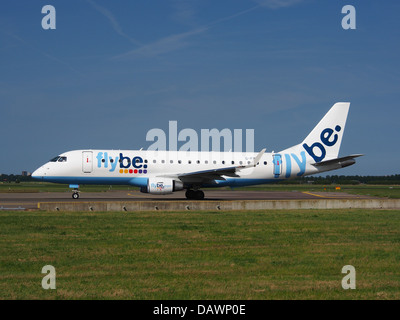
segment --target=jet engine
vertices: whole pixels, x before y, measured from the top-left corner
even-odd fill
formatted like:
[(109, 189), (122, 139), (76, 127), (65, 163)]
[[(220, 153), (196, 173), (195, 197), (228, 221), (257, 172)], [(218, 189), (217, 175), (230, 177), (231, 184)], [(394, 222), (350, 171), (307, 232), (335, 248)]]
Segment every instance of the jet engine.
[(149, 177), (148, 182), (146, 187), (141, 187), (140, 191), (144, 193), (147, 193), (161, 195), (170, 194), (176, 191), (184, 190), (183, 189), (183, 182), (179, 180), (175, 180), (168, 178), (150, 178)]

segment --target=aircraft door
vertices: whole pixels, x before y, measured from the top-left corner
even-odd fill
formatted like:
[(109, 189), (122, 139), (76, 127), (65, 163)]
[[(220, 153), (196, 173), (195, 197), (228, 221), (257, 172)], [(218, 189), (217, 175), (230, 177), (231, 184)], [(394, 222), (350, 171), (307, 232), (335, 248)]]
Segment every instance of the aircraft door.
[(83, 151), (82, 154), (82, 169), (84, 173), (91, 173), (93, 169), (93, 152), (91, 151)]
[(275, 178), (279, 178), (279, 177), (282, 173), (282, 158), (280, 154), (274, 154), (273, 157), (273, 164), (274, 164), (273, 168), (274, 172), (274, 176)]

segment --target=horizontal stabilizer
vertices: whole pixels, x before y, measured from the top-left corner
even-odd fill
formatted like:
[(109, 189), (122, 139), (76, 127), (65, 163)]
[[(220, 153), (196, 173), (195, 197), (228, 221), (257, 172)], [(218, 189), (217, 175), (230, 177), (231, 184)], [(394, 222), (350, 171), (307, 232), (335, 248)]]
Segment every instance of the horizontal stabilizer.
[(354, 154), (356, 155), (352, 155), (344, 157), (333, 159), (316, 163), (312, 164), (314, 166), (318, 168), (332, 166), (338, 166), (339, 168), (343, 168), (354, 164), (356, 161), (353, 159), (362, 156), (364, 155), (362, 154)]

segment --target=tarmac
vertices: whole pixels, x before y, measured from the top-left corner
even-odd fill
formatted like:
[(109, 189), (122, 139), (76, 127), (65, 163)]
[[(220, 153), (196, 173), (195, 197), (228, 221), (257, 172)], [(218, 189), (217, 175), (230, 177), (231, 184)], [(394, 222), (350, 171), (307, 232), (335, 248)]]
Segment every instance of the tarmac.
[(0, 210), (31, 210), (64, 211), (112, 211), (163, 210), (167, 211), (180, 210), (252, 210), (275, 209), (305, 209), (358, 208), (389, 209), (400, 209), (400, 199), (386, 199), (357, 195), (353, 195), (341, 192), (306, 192), (256, 191), (205, 190), (205, 200), (186, 200), (184, 191), (162, 196), (141, 193), (136, 191), (80, 192), (80, 199), (72, 199), (72, 192), (18, 193), (0, 193)]

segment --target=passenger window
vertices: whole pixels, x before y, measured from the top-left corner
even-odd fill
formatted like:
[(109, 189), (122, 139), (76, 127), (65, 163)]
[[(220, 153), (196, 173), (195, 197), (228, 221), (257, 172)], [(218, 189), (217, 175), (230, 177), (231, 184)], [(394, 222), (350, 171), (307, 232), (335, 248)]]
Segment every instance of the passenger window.
[(181, 164), (183, 162), (180, 160), (178, 160), (178, 164)]
[(156, 163), (156, 160), (154, 158), (153, 163)]

